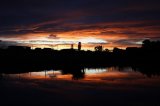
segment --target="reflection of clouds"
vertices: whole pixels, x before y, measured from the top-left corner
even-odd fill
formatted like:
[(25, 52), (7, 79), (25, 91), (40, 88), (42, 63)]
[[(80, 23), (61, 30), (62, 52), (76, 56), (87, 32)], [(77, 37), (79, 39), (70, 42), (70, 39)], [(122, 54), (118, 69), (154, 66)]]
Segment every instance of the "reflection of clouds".
[(97, 69), (99, 68), (95, 69), (88, 68), (84, 69), (84, 70), (87, 76), (89, 74), (95, 74), (104, 73), (108, 70), (106, 69)]
[[(123, 68), (114, 67), (110, 67), (110, 68), (84, 68), (85, 76), (83, 80), (76, 81), (76, 85), (79, 82), (84, 82), (85, 84), (103, 84), (103, 87), (106, 83), (108, 88), (108, 86), (112, 87), (114, 85), (118, 84), (120, 88), (120, 84), (121, 85), (125, 85), (129, 87), (128, 85), (135, 86), (159, 86), (155, 84), (160, 82), (160, 78), (159, 76), (155, 76), (151, 78), (149, 78), (141, 73), (136, 71), (133, 69), (129, 67)], [(3, 75), (3, 77), (10, 78), (8, 77), (15, 78), (19, 78), (36, 79), (44, 79), (49, 80), (46, 82), (45, 80), (45, 83), (52, 81), (56, 81), (57, 84), (57, 81), (72, 81), (73, 74), (62, 74), (61, 70), (46, 70), (46, 73), (45, 71), (37, 72), (33, 72), (21, 74), (17, 74)], [(126, 87), (122, 86), (121, 86), (123, 89)], [(42, 80), (38, 80), (40, 81)], [(88, 86), (90, 85), (86, 85)], [(114, 89), (116, 89), (115, 87)], [(51, 79), (53, 80), (50, 80)]]
[(115, 81), (113, 82), (117, 83), (131, 81), (140, 80), (144, 80), (146, 77), (147, 79), (147, 77), (143, 75), (143, 74), (139, 72), (135, 72), (132, 68), (124, 68), (122, 69), (114, 67), (109, 67), (111, 68), (103, 69), (85, 69), (87, 70), (86, 73), (86, 80), (94, 81), (94, 80), (98, 81), (102, 81), (103, 83), (103, 81), (107, 82), (110, 81), (108, 82), (112, 81), (111, 82)]

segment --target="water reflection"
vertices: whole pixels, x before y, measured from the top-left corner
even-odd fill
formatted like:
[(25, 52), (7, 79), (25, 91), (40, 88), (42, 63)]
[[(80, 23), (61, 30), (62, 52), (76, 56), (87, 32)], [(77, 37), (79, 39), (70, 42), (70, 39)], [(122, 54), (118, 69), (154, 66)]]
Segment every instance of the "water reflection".
[[(97, 81), (109, 81), (122, 80), (126, 80), (143, 79), (148, 78), (148, 73), (146, 74), (143, 73), (143, 71), (137, 71), (137, 69), (130, 67), (109, 67), (105, 68), (67, 68), (60, 70), (46, 70), (38, 72), (31, 72), (15, 74), (2, 74), (1, 73), (0, 78), (20, 78), (35, 79), (39, 79), (43, 78), (52, 79), (75, 80), (80, 80)], [(152, 79), (154, 77), (153, 75)], [(157, 73), (156, 75), (158, 75)]]

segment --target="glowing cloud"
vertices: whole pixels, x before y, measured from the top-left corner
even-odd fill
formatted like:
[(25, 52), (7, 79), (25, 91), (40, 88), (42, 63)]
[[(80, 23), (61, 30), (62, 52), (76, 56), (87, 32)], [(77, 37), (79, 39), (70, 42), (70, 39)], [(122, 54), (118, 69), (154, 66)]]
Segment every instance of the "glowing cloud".
[(81, 42), (87, 44), (107, 44), (107, 40), (106, 42), (105, 40), (92, 37), (87, 37), (89, 38), (85, 38), (78, 40)]

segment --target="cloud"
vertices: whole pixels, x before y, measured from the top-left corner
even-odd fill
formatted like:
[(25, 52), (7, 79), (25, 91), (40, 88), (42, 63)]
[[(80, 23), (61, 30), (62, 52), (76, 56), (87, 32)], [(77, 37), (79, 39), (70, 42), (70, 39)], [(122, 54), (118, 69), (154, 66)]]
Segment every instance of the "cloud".
[(0, 41), (0, 48), (7, 48), (9, 46), (17, 46), (21, 44), (16, 43), (18, 42), (10, 41)]
[[(133, 39), (138, 39), (140, 40), (146, 38), (155, 39), (153, 40), (159, 39), (160, 35), (160, 9), (159, 5), (160, 1), (158, 0), (114, 0), (44, 0), (13, 0), (15, 1), (9, 0), (5, 0), (0, 3), (0, 39), (10, 40), (14, 39), (15, 40), (23, 39), (32, 40), (33, 38), (38, 40), (47, 39), (45, 38), (58, 40), (63, 37), (64, 38), (71, 38), (68, 40), (72, 41), (85, 37), (95, 37), (96, 39), (100, 39), (104, 41), (104, 43), (114, 42), (116, 44), (127, 45), (133, 45)], [(88, 41), (88, 43), (98, 43), (94, 42)], [(39, 35), (41, 38), (39, 39)]]
[(89, 38), (80, 39), (79, 41), (85, 44), (107, 44), (108, 42), (102, 39), (92, 38), (94, 37), (87, 37)]
[(117, 44), (123, 46), (141, 46), (142, 42), (147, 38), (144, 38), (140, 39), (123, 39), (115, 41), (114, 40), (114, 44)]
[(57, 37), (57, 35), (53, 34), (51, 34), (46, 38), (51, 39), (59, 39), (61, 38)]

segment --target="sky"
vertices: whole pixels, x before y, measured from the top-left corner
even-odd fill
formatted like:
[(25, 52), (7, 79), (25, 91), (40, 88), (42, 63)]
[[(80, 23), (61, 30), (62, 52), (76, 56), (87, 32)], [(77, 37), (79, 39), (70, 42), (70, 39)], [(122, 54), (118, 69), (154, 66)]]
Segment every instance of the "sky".
[(88, 50), (93, 50), (95, 46), (102, 45), (106, 48), (111, 49), (115, 47), (121, 48), (132, 47), (137, 47), (141, 46), (143, 40), (147, 39), (154, 40), (160, 40), (160, 0), (1, 0), (0, 5), (0, 47), (4, 47), (12, 45), (29, 46), (34, 48), (39, 47), (43, 48), (46, 47), (50, 47), (56, 49), (61, 49), (70, 48), (70, 44), (74, 44), (76, 49), (78, 42), (82, 42), (82, 49)]

